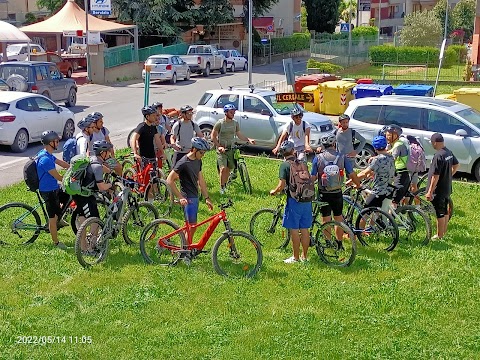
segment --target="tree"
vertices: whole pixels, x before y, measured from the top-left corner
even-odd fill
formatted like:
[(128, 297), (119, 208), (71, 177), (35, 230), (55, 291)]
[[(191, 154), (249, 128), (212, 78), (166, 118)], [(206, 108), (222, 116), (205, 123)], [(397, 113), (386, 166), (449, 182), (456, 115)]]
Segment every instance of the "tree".
[[(440, 22), (442, 30), (443, 31), (444, 31), (445, 25), (445, 20), (446, 10), (447, 0), (438, 0), (437, 4), (436, 4), (432, 10), (435, 15)], [(447, 23), (447, 34), (449, 34), (453, 31), (454, 27), (453, 25), (452, 10), (451, 4), (449, 4), (448, 18)]]
[[(253, 0), (253, 17), (260, 17), (266, 13), (272, 6), (276, 4), (280, 0)], [(244, 27), (248, 29), (249, 11), (249, 0), (243, 0), (243, 15), (242, 13)]]
[(465, 40), (471, 39), (473, 33), (474, 27), (476, 0), (460, 0), (455, 7), (452, 12), (453, 24), (453, 29), (461, 29), (465, 32), (464, 39)]
[(229, 0), (203, 0), (200, 6), (196, 23), (204, 25), (211, 29), (213, 29), (219, 24), (231, 23), (234, 19), (233, 12), (233, 8)]
[(401, 44), (405, 46), (438, 46), (443, 34), (443, 30), (440, 22), (434, 11), (424, 11), (422, 12), (414, 12), (406, 16), (404, 22), (404, 26), (401, 31)]
[(348, 23), (351, 19), (352, 21), (356, 18), (357, 8), (357, 0), (342, 0), (339, 5), (338, 14), (339, 12), (339, 18), (345, 22)]
[[(52, 15), (54, 13), (61, 8), (62, 8), (66, 1), (64, 0), (37, 0), (36, 4), (39, 9), (43, 8), (47, 9)], [(76, 3), (83, 8), (84, 6), (84, 0), (75, 0)]]
[(314, 30), (321, 33), (324, 32), (333, 33), (338, 22), (338, 16), (339, 0), (306, 0), (304, 1), (307, 12), (307, 24), (309, 30)]

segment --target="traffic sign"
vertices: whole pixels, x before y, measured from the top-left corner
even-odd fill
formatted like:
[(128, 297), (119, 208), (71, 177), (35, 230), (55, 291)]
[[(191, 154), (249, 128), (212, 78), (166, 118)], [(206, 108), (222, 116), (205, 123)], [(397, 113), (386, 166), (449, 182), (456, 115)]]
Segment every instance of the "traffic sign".
[(349, 32), (350, 28), (350, 25), (352, 24), (345, 23), (341, 23), (340, 30), (342, 32)]
[(314, 98), (313, 94), (307, 93), (277, 93), (276, 96), (276, 101), (280, 103), (283, 102), (303, 102), (312, 103), (314, 102)]

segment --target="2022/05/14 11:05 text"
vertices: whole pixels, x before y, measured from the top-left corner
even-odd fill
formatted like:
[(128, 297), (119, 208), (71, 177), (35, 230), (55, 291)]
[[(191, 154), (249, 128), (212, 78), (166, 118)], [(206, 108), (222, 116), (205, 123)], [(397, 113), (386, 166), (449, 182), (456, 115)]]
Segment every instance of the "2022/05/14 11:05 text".
[(15, 341), (16, 344), (28, 344), (37, 345), (56, 344), (54, 343), (63, 344), (92, 344), (92, 336), (16, 336)]

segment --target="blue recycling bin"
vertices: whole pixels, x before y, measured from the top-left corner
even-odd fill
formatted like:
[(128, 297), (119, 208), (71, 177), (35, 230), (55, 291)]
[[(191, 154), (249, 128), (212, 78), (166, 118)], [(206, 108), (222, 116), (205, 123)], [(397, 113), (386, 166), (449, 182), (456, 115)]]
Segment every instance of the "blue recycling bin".
[(430, 85), (412, 85), (408, 84), (410, 85), (400, 85), (394, 88), (394, 93), (397, 95), (423, 96), (432, 97), (433, 95), (434, 87)]
[(370, 97), (380, 97), (384, 95), (392, 95), (393, 91), (393, 87), (391, 85), (369, 84), (358, 84), (353, 88), (352, 93), (356, 99)]

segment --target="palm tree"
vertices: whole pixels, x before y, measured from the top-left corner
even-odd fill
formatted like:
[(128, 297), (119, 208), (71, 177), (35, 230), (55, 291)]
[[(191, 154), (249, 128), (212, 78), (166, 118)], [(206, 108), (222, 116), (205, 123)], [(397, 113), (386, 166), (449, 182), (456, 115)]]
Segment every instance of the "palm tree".
[[(356, 18), (357, 6), (357, 0), (342, 0), (340, 3), (338, 11), (339, 11), (339, 18), (345, 22), (348, 23), (350, 19), (352, 20)], [(350, 15), (351, 16), (349, 19), (349, 11), (351, 12)]]

